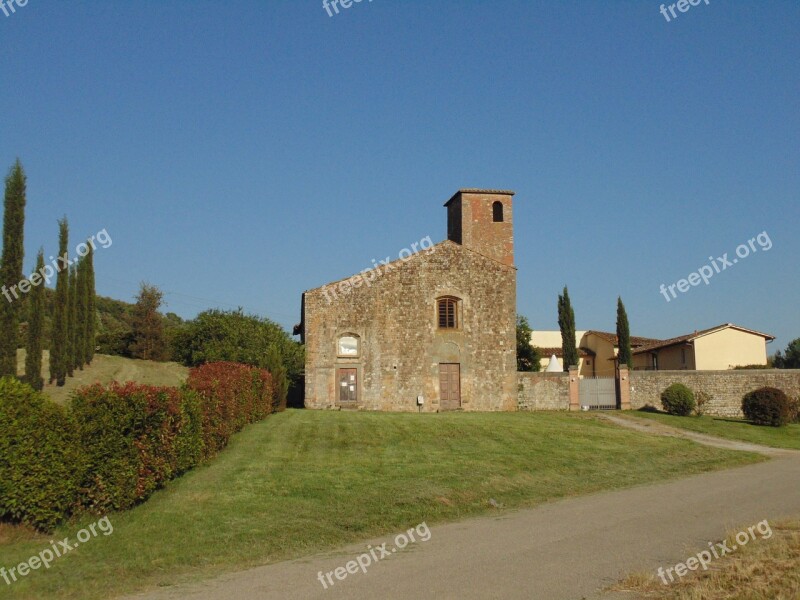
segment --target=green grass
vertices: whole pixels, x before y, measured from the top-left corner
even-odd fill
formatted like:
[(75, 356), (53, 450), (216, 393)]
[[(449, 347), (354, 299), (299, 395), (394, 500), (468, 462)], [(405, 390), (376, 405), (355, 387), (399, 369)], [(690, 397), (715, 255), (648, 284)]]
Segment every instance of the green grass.
[[(455, 413), (432, 415), (308, 411), (290, 410), (245, 429), (212, 464), (196, 469), (154, 495), (147, 503), (129, 512), (109, 515), (115, 530), (110, 537), (99, 536), (55, 562), (48, 571), (36, 570), (3, 592), (12, 598), (54, 598), (92, 600), (153, 586), (165, 586), (289, 558), (300, 557), (378, 535), (393, 533), (425, 521), (428, 525), (487, 512), (490, 497), (506, 508), (528, 507), (559, 498), (636, 485), (764, 460), (761, 456), (705, 447), (680, 439), (646, 435), (609, 424), (593, 415), (558, 413)], [(50, 539), (74, 538), (79, 529), (94, 520), (85, 518), (62, 528), (52, 536), (32, 535), (17, 528), (0, 528), (0, 566), (11, 567), (47, 547)]]
[(752, 424), (743, 420), (728, 418), (705, 416), (700, 417), (694, 416), (683, 417), (659, 413), (654, 413), (642, 411), (625, 412), (626, 415), (651, 419), (672, 426), (697, 432), (716, 436), (727, 439), (752, 443), (771, 447), (793, 449), (800, 449), (800, 424), (793, 424), (782, 427), (761, 426)]

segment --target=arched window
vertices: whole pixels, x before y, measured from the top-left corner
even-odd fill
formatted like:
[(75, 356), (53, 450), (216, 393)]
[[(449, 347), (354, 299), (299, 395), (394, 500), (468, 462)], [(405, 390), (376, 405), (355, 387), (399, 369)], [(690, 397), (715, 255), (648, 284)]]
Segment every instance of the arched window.
[(503, 222), (504, 218), (503, 217), (503, 204), (499, 201), (495, 201), (492, 206), (493, 214), (493, 222)]
[(449, 297), (444, 297), (437, 300), (438, 320), (438, 327), (441, 329), (457, 329), (459, 325), (458, 311), (459, 303), (457, 298)]
[(359, 356), (360, 349), (359, 344), (359, 338), (352, 334), (346, 334), (339, 338), (337, 346), (337, 354), (341, 357), (355, 357)]

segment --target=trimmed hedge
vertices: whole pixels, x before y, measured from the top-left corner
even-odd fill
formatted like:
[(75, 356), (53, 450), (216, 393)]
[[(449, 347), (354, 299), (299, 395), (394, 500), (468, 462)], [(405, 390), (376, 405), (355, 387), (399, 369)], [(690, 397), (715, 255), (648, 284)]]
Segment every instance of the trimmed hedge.
[(16, 523), (26, 523), (42, 530), (50, 530), (72, 512), (74, 506), (83, 469), (78, 434), (75, 422), (64, 408), (54, 403), (28, 385), (10, 377), (0, 379), (0, 519)]
[(0, 379), (0, 519), (18, 523), (26, 523), (45, 531), (51, 530), (66, 517), (84, 510), (100, 513), (128, 509), (144, 501), (167, 482), (214, 455), (226, 445), (231, 436), (247, 424), (263, 419), (274, 410), (274, 391), (268, 371), (234, 363), (212, 363), (193, 369), (185, 386), (181, 388), (155, 387), (133, 383), (89, 386), (78, 390), (73, 396), (68, 410), (52, 402), (28, 386), (12, 378)]
[(665, 411), (672, 415), (687, 416), (691, 414), (696, 408), (696, 403), (692, 391), (687, 387), (680, 383), (673, 383), (664, 390), (661, 395), (661, 402)]
[(242, 364), (226, 362), (204, 364), (191, 370), (188, 377), (186, 387), (198, 393), (202, 399), (204, 456), (211, 457), (226, 446), (231, 435), (239, 431), (247, 424), (261, 420), (273, 411), (274, 406), (272, 381), (269, 372)]
[(747, 420), (759, 425), (768, 425), (778, 427), (788, 424), (792, 419), (792, 404), (789, 398), (782, 390), (771, 387), (762, 387), (750, 392), (743, 397), (742, 410)]

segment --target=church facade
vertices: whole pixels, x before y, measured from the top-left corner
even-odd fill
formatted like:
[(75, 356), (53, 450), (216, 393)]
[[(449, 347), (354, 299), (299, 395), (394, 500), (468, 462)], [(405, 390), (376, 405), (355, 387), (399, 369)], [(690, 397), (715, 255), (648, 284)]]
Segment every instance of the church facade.
[(514, 265), (513, 191), (462, 189), (445, 203), (447, 218), (447, 239), (395, 262), (381, 266), (380, 276), (366, 271), (351, 278), (309, 290), (302, 295), (301, 322), (296, 329), (305, 345), (305, 407), (313, 409), (347, 409), (431, 412), (453, 410), (516, 410), (517, 384), (516, 359), (516, 269)]

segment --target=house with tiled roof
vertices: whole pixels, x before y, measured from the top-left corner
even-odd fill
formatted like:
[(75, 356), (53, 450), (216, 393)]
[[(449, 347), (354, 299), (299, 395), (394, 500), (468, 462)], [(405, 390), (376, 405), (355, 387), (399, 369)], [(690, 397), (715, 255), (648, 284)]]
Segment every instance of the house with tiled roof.
[(729, 323), (710, 328), (633, 348), (634, 369), (659, 370), (725, 370), (748, 365), (767, 365), (767, 344), (775, 340), (774, 336)]

